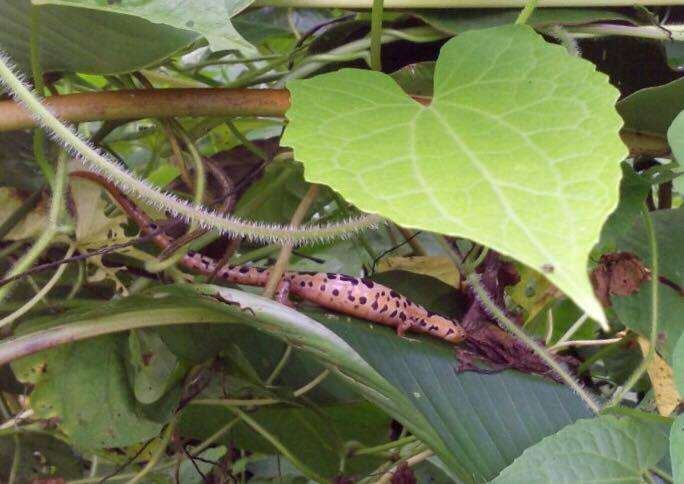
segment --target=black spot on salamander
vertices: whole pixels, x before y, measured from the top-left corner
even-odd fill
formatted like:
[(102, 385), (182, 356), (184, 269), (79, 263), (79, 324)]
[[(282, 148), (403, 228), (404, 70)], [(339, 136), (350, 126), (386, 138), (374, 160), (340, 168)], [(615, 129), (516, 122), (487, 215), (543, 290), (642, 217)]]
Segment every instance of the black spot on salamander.
[(373, 310), (377, 310), (379, 306), (377, 301), (374, 301), (371, 306)]
[(258, 273), (262, 273), (266, 271), (268, 269), (261, 267), (259, 267), (255, 269)]
[(350, 294), (348, 296), (348, 300), (352, 302), (356, 301), (355, 300), (355, 297)]
[(339, 278), (340, 280), (351, 283), (353, 285), (357, 285), (359, 284), (359, 280), (353, 277), (344, 275), (340, 275)]
[(403, 321), (407, 320), (406, 319), (406, 316), (402, 311), (399, 315), (399, 318)]
[(157, 230), (158, 226), (156, 223), (152, 223), (152, 222), (148, 224), (148, 228), (152, 230)]
[(325, 285), (321, 285), (320, 287), (320, 291), (325, 291), (326, 287)]
[(450, 335), (454, 333), (454, 330), (450, 328), (447, 332), (446, 335)]
[(405, 302), (405, 307), (408, 306), (412, 306), (412, 301), (407, 299)]
[(250, 268), (246, 267), (241, 267), (239, 270), (240, 273), (244, 274), (249, 272), (250, 270)]
[(424, 327), (428, 324), (424, 321), (426, 320), (421, 319), (420, 322), (420, 326)]
[(361, 305), (365, 305), (367, 301), (367, 298), (362, 296), (362, 297), (359, 298), (359, 302)]
[(427, 313), (427, 317), (430, 317), (435, 315), (437, 314), (431, 311), (427, 310), (426, 313)]
[(400, 297), (398, 293), (393, 290), (391, 290), (390, 293), (390, 297), (394, 298), (398, 298)]
[(385, 296), (386, 294), (385, 290), (384, 292), (383, 290), (381, 293), (382, 296)]
[(193, 251), (188, 251), (187, 254), (189, 257), (195, 257), (197, 254), (197, 252)]
[(328, 273), (326, 274), (329, 279), (333, 280), (337, 279), (337, 274), (333, 273)]
[(311, 281), (309, 281), (308, 284), (309, 287), (313, 287), (313, 282)]
[(374, 282), (366, 278), (362, 278), (361, 281), (361, 282), (369, 288), (373, 288), (374, 286)]
[(298, 272), (298, 274), (305, 275), (313, 276), (319, 274), (318, 272), (312, 271), (300, 271), (302, 272)]
[(434, 325), (433, 325), (428, 329), (431, 331), (436, 331), (440, 328), (438, 326)]
[(395, 305), (398, 309), (401, 305), (401, 300), (396, 300), (395, 303)]
[(395, 310), (389, 315), (391, 318), (396, 316), (397, 314), (397, 310)]
[(384, 312), (388, 310), (388, 306), (386, 305), (384, 305), (382, 309), (381, 308), (380, 313)]
[(304, 287), (306, 286), (306, 282), (305, 281), (301, 281), (300, 283), (300, 287)]
[(333, 289), (332, 294), (335, 296), (339, 296), (339, 290), (337, 289)]

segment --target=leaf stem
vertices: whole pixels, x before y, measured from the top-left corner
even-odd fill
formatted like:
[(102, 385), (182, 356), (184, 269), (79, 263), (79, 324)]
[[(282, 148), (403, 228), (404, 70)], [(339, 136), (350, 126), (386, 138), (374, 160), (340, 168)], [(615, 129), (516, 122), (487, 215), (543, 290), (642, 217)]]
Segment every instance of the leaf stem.
[(493, 301), (485, 289), (480, 283), (480, 277), (476, 274), (470, 274), (466, 280), (467, 282), (475, 292), (478, 299), (485, 307), (492, 316), (507, 330), (515, 336), (536, 353), (571, 389), (575, 391), (578, 395), (593, 412), (598, 413), (600, 408), (589, 393), (584, 390), (581, 385), (549, 352), (529, 336), (510, 319)]
[(19, 471), (19, 466), (21, 458), (21, 441), (19, 435), (15, 434), (13, 437), (14, 449), (13, 458), (8, 480), (8, 484), (15, 484)]
[(630, 376), (623, 386), (617, 389), (609, 402), (605, 405), (604, 409), (620, 404), (625, 394), (630, 391), (646, 371), (655, 356), (658, 337), (659, 309), (659, 271), (658, 248), (654, 226), (648, 208), (644, 205), (642, 212), (645, 222), (651, 256), (651, 328), (649, 342), (649, 347), (646, 355), (638, 367)]
[[(51, 278), (33, 297), (22, 306), (4, 318), (0, 319), (0, 328), (12, 323), (29, 311), (48, 294), (57, 283), (68, 266), (65, 264), (59, 266)], [(75, 244), (71, 244), (68, 249), (65, 257), (70, 257), (74, 252), (76, 247)]]
[(521, 25), (525, 25), (529, 19), (536, 8), (539, 0), (527, 0), (524, 7), (517, 18), (514, 24)]
[(325, 483), (330, 481), (324, 478), (311, 469), (298, 459), (298, 457), (291, 453), (287, 447), (281, 443), (279, 439), (269, 432), (256, 421), (240, 409), (232, 407), (228, 407), (231, 411), (237, 415), (250, 427), (279, 451), (281, 455), (290, 461), (303, 475), (317, 483)]
[[(64, 195), (66, 180), (66, 156), (63, 152), (58, 159), (57, 171), (54, 180), (51, 204), (46, 228), (34, 243), (29, 251), (13, 265), (3, 278), (8, 278), (13, 277), (23, 272), (31, 266), (34, 262), (52, 242), (58, 232), (58, 223), (64, 199)], [(15, 283), (11, 282), (0, 288), (0, 303), (4, 300)]]
[(378, 71), (382, 71), (381, 56), (381, 46), (382, 26), (383, 20), (384, 0), (373, 0), (371, 15), (371, 22), (370, 61), (371, 69)]
[(356, 450), (352, 452), (353, 456), (368, 455), (380, 453), (403, 446), (409, 443), (415, 442), (417, 440), (415, 436), (411, 435), (411, 436), (406, 437), (375, 446), (363, 448)]
[[(426, 460), (433, 455), (434, 455), (433, 451), (428, 449), (421, 452), (409, 458), (404, 461), (408, 467), (412, 467)], [(388, 484), (393, 481), (394, 476), (398, 469), (401, 464), (397, 465), (385, 473), (377, 482), (377, 484)]]
[(133, 477), (129, 482), (129, 484), (136, 484), (142, 481), (142, 479), (156, 467), (159, 461), (164, 454), (174, 432), (176, 424), (176, 417), (174, 416), (168, 424), (163, 434), (160, 439), (156, 444), (156, 448), (153, 454), (147, 463), (140, 472)]

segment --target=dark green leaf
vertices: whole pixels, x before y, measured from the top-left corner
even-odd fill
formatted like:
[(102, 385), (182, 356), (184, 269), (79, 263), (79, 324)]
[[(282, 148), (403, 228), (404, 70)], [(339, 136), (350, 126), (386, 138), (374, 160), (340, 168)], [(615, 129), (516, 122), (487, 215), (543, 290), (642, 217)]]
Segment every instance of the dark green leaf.
[(644, 202), (650, 189), (650, 183), (635, 173), (633, 168), (627, 163), (623, 161), (622, 166), (623, 176), (620, 186), (620, 198), (618, 206), (615, 210), (609, 217), (602, 228), (600, 245), (603, 246), (616, 243), (616, 239), (633, 227), (635, 221), (641, 212), (644, 206)]
[(126, 335), (109, 335), (83, 342), (75, 343), (15, 361), (11, 364), (21, 381), (35, 381), (35, 387), (31, 395), (32, 408), (38, 418), (58, 418), (60, 430), (68, 435), (74, 445), (87, 449), (126, 446), (152, 438), (158, 434), (162, 425), (141, 416), (142, 410), (137, 403), (128, 382), (125, 363)]
[(646, 420), (628, 417), (619, 419), (611, 415), (605, 415), (596, 418), (580, 420), (527, 450), (493, 482), (498, 484), (563, 482), (584, 483), (609, 482), (643, 482), (643, 474), (660, 461), (667, 452), (666, 426)]
[(684, 79), (678, 79), (667, 84), (642, 89), (619, 101), (616, 106), (618, 111), (625, 121), (625, 129), (663, 137), (667, 134), (668, 129), (676, 117), (684, 108)]
[[(125, 72), (153, 65), (193, 42), (199, 37), (196, 33), (171, 27), (132, 16), (94, 10), (42, 4), (40, 8), (41, 61), (44, 72), (62, 70), (92, 73), (112, 73)], [(30, 8), (31, 2), (24, 0), (4, 0), (0, 5), (0, 45), (24, 70), (29, 67)]]
[(672, 464), (673, 476), (674, 482), (682, 482), (684, 479), (684, 414), (680, 414), (675, 420), (672, 425), (670, 433), (670, 455)]
[[(249, 415), (271, 434), (275, 436), (296, 456), (304, 463), (321, 474), (331, 478), (339, 473), (340, 458), (345, 452), (345, 443), (349, 441), (357, 441), (366, 447), (386, 442), (389, 430), (390, 419), (373, 405), (364, 402), (352, 404), (320, 407), (316, 409), (302, 408), (260, 407)], [(191, 405), (183, 411), (179, 426), (181, 433), (186, 436), (202, 439), (208, 437), (235, 417), (234, 413), (220, 406)], [(274, 453), (275, 449), (257, 433), (243, 422), (233, 428), (221, 441), (242, 448), (261, 453)], [(368, 472), (383, 461), (372, 457), (357, 457), (347, 460), (347, 473)]]

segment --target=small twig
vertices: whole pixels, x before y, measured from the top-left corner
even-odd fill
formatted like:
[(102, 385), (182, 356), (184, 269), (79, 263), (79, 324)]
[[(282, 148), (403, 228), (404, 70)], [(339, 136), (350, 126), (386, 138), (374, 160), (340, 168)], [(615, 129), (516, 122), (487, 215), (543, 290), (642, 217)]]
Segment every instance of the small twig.
[[(428, 449), (407, 459), (404, 461), (407, 466), (410, 467), (414, 466), (424, 461), (433, 455), (433, 451)], [(388, 484), (391, 482), (401, 463), (394, 467), (385, 473), (377, 482), (377, 484)]]
[(180, 221), (175, 221), (161, 226), (156, 230), (133, 240), (123, 243), (114, 244), (98, 250), (65, 258), (47, 263), (35, 266), (21, 273), (0, 280), (0, 287), (18, 280), (50, 269), (68, 263), (84, 260), (89, 258), (114, 252), (132, 246), (144, 243), (163, 233), (181, 223)]

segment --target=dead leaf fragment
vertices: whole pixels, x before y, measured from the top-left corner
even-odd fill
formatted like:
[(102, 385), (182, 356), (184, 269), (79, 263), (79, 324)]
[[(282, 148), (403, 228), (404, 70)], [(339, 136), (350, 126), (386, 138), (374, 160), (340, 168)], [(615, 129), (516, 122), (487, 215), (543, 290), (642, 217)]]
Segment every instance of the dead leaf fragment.
[(624, 296), (628, 296), (633, 294), (638, 291), (642, 281), (650, 279), (650, 272), (636, 255), (626, 252), (620, 252), (602, 255), (598, 265), (591, 274), (591, 279), (594, 290), (597, 297), (604, 307), (611, 307), (610, 295)]
[(424, 256), (402, 257), (397, 256), (395, 257), (387, 257), (380, 260), (377, 265), (378, 272), (386, 272), (392, 270), (401, 270), (430, 276), (440, 280), (445, 283), (458, 289), (460, 288), (461, 277), (458, 269), (454, 263), (449, 257), (441, 256)]
[[(660, 414), (664, 416), (669, 416), (678, 407), (680, 400), (680, 396), (677, 390), (672, 369), (663, 358), (656, 354), (654, 358), (647, 370), (650, 379), (654, 390), (656, 405)], [(638, 337), (638, 342), (644, 356), (648, 353), (650, 346), (649, 341), (643, 337)]]

